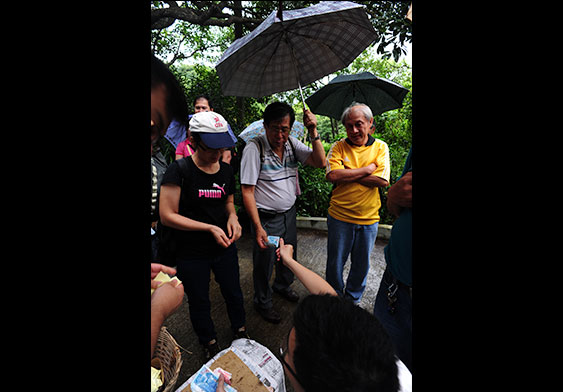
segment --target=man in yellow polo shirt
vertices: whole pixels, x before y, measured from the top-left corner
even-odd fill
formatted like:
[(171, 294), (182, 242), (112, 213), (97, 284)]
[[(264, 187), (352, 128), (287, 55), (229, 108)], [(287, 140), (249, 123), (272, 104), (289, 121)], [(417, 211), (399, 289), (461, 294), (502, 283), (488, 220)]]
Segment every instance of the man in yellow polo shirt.
[[(378, 187), (385, 187), (389, 185), (390, 171), (389, 150), (386, 143), (369, 135), (373, 122), (372, 110), (366, 105), (354, 102), (343, 112), (341, 120), (346, 129), (348, 137), (333, 144), (327, 156), (326, 178), (335, 185), (331, 197), (327, 220), (328, 229), (326, 279), (339, 294), (351, 298), (355, 303), (359, 303), (365, 288), (369, 266), (369, 257), (376, 241), (379, 219), (379, 210), (381, 203)], [(351, 268), (345, 285), (343, 278), (343, 267), (349, 255), (351, 255)]]

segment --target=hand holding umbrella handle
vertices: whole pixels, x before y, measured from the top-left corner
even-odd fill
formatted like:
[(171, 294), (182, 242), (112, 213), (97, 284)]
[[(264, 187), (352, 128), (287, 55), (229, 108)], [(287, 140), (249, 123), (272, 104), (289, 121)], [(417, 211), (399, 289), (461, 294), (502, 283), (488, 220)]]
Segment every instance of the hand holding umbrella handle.
[(309, 133), (309, 135), (311, 139), (315, 138), (314, 134), (316, 133), (315, 131), (317, 127), (317, 121), (316, 117), (310, 110), (306, 109), (304, 109), (303, 114), (303, 123), (307, 129)]

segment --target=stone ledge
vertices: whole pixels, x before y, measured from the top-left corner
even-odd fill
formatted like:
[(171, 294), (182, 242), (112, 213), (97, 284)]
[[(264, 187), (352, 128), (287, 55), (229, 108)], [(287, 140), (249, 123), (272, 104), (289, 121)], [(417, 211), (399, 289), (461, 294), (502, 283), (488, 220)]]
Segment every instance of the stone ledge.
[[(305, 217), (297, 216), (297, 228), (312, 229), (328, 231), (327, 227), (326, 218), (322, 217)], [(378, 238), (388, 240), (391, 233), (392, 225), (380, 224), (378, 227)]]

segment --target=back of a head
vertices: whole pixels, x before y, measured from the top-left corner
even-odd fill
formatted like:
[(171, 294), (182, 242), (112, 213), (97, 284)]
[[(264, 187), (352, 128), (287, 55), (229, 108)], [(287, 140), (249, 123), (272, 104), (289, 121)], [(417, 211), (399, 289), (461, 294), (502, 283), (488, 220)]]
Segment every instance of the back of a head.
[(290, 114), (290, 127), (292, 127), (295, 120), (295, 113), (291, 106), (285, 103), (281, 102), (273, 102), (266, 107), (263, 116), (264, 124), (270, 124), (271, 121), (275, 121), (283, 119), (286, 115)]
[(189, 110), (183, 89), (174, 75), (164, 63), (153, 55), (151, 55), (151, 89), (152, 89), (159, 85), (164, 85), (167, 93), (166, 107), (170, 118), (175, 120), (187, 127), (188, 121)]
[(297, 342), (293, 357), (295, 368), (304, 389), (308, 392), (320, 391), (359, 392), (365, 391), (380, 392), (395, 392), (399, 390), (398, 372), (392, 342), (380, 323), (372, 314), (341, 297), (310, 295), (303, 300), (294, 313), (294, 324)]

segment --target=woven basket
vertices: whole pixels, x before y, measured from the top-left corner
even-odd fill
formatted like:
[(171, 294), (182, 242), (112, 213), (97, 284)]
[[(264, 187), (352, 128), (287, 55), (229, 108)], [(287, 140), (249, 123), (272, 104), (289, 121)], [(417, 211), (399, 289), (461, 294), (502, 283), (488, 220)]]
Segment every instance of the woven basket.
[(166, 327), (161, 327), (161, 329), (156, 344), (154, 356), (160, 360), (161, 364), (161, 368), (164, 379), (163, 385), (158, 390), (158, 392), (170, 392), (175, 385), (179, 374), (182, 363), (181, 353), (177, 343), (170, 333), (167, 331)]

